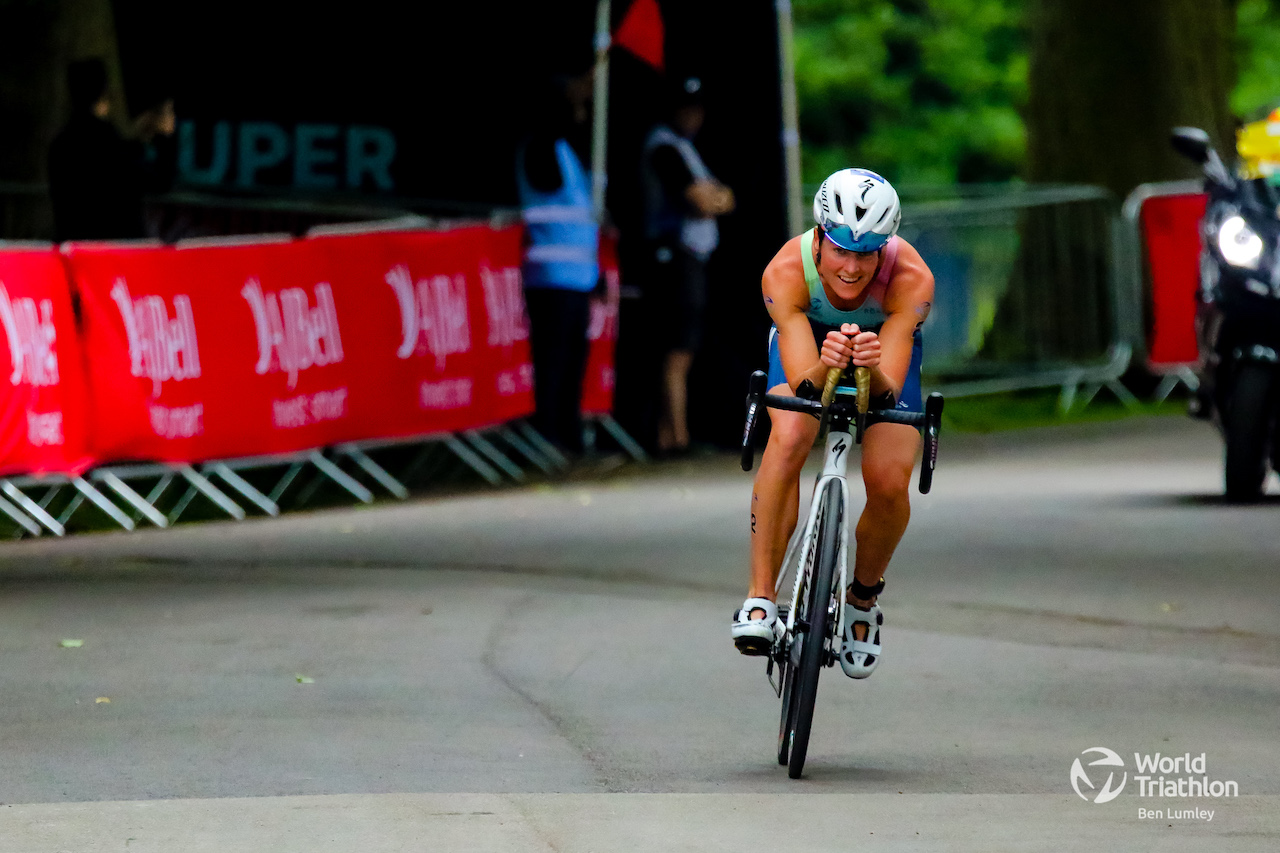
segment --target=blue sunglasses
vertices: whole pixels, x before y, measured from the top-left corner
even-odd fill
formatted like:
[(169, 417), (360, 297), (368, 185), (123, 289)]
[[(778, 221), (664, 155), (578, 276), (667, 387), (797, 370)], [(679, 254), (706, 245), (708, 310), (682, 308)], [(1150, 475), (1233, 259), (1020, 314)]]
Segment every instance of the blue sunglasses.
[(876, 251), (883, 247), (889, 239), (887, 235), (868, 232), (860, 238), (855, 238), (851, 227), (847, 225), (825, 224), (821, 226), (823, 232), (832, 243), (839, 247), (850, 251), (861, 252), (871, 252)]

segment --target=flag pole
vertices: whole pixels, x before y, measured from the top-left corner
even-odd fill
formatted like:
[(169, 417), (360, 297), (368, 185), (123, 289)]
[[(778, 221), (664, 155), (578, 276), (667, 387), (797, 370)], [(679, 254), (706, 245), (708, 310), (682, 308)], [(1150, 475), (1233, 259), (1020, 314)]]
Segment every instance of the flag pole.
[(597, 222), (603, 223), (605, 212), (605, 192), (607, 184), (607, 154), (608, 100), (611, 0), (599, 0), (597, 7), (595, 38), (595, 61), (593, 83), (593, 120), (591, 165), (592, 173), (592, 197), (593, 211)]
[(800, 161), (800, 140), (798, 126), (798, 111), (795, 81), (793, 24), (791, 0), (775, 0), (779, 46), (779, 65), (783, 127), (782, 140), (784, 155), (788, 233), (795, 236), (805, 229), (805, 222), (802, 195)]

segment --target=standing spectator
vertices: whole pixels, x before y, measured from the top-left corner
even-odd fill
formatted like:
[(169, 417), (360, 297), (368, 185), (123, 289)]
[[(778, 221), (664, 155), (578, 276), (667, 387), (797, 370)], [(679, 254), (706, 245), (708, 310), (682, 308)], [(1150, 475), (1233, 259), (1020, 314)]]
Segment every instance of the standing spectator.
[(589, 300), (599, 278), (598, 253), (598, 226), (593, 215), (590, 178), (570, 140), (589, 118), (590, 76), (556, 79), (534, 116), (535, 125), (517, 154), (517, 180), (526, 234), (523, 274), (534, 368), (535, 426), (547, 439), (570, 454), (582, 451), (581, 394), (588, 349)]
[(715, 217), (731, 212), (736, 205), (732, 191), (710, 173), (692, 142), (706, 120), (700, 80), (690, 77), (680, 82), (671, 95), (667, 122), (657, 124), (647, 136), (642, 155), (642, 181), (644, 186), (646, 251), (651, 267), (649, 286), (655, 316), (664, 318), (665, 327), (656, 331), (663, 354), (661, 402), (658, 429), (658, 451), (664, 454), (687, 453), (690, 440), (687, 421), (687, 378), (700, 340), (706, 300), (706, 263), (720, 240)]
[(72, 111), (71, 118), (52, 143), (49, 154), (49, 180), (57, 240), (112, 239), (136, 239), (146, 237), (143, 210), (143, 193), (165, 190), (172, 178), (174, 157), (172, 143), (175, 121), (172, 101), (168, 100), (142, 113), (135, 122), (135, 139), (124, 140), (108, 118), (112, 107), (107, 92), (107, 71), (102, 59), (88, 59), (72, 63), (67, 69)]

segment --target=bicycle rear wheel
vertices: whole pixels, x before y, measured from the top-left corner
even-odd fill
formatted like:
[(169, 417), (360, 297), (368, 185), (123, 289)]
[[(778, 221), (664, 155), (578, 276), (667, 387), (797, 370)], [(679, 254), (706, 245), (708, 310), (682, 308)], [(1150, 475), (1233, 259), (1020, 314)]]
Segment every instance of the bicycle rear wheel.
[(800, 597), (801, 613), (797, 615), (791, 668), (793, 684), (788, 704), (790, 754), (788, 764), (788, 776), (793, 779), (801, 777), (807, 753), (819, 675), (826, 662), (824, 642), (831, 632), (829, 605), (838, 556), (841, 527), (843, 523), (843, 494), (839, 480), (831, 480), (818, 498), (823, 502), (818, 512), (815, 547), (810, 550), (810, 564), (807, 568), (807, 588)]

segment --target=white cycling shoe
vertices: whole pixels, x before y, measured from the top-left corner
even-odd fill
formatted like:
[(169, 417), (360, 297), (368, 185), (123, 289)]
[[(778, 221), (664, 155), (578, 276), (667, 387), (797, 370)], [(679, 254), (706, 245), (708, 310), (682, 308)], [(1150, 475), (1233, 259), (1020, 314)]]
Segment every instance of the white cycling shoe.
[[(874, 604), (868, 609), (859, 608), (847, 602), (843, 609), (842, 643), (839, 657), (842, 670), (847, 676), (857, 679), (867, 678), (876, 668), (881, 658), (881, 630), (883, 623), (883, 614), (878, 604)], [(854, 624), (862, 624), (865, 629), (865, 640), (855, 639)]]
[[(779, 622), (776, 602), (761, 598), (747, 598), (740, 609), (735, 612), (731, 632), (736, 647), (743, 655), (761, 656), (769, 654), (775, 642), (780, 636), (783, 627)], [(752, 619), (750, 614), (756, 610), (762, 610), (765, 614), (764, 618)]]

